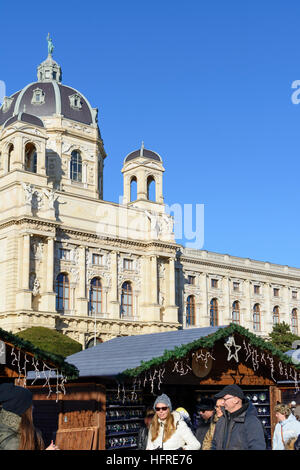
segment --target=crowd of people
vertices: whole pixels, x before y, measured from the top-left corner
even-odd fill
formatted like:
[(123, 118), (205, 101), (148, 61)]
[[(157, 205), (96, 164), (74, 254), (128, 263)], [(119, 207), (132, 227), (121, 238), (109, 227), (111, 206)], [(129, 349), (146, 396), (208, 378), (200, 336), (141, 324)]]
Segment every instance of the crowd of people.
[[(212, 398), (202, 398), (199, 408), (200, 420), (196, 430), (193, 426), (188, 413), (184, 408), (178, 408), (173, 412), (170, 398), (164, 393), (155, 400), (153, 408), (147, 410), (144, 427), (139, 431), (143, 438), (138, 440), (138, 449), (154, 450), (158, 449), (169, 450), (264, 450), (268, 449), (268, 435), (262, 423), (259, 419), (254, 405), (245, 396), (242, 389), (237, 385), (228, 385)], [(275, 408), (277, 421), (272, 441), (272, 450), (300, 450), (300, 422), (294, 415), (290, 407), (284, 404), (277, 404)]]
[[(268, 448), (268, 437), (263, 425), (259, 419), (255, 408), (245, 396), (242, 389), (237, 385), (227, 385), (212, 398), (203, 398), (200, 403), (199, 412), (200, 420), (196, 428), (193, 424), (188, 413), (184, 408), (178, 408), (173, 411), (171, 400), (165, 393), (157, 397), (152, 408), (147, 409), (144, 420), (144, 425), (140, 428), (138, 438), (138, 449), (149, 450), (246, 450), (264, 450)], [(32, 394), (28, 389), (14, 385), (10, 383), (0, 384), (0, 450), (60, 450), (53, 442), (46, 448), (41, 433), (33, 424), (33, 401)], [(273, 435), (272, 444), (272, 450), (300, 450), (300, 422), (293, 413), (291, 407), (285, 404), (278, 403), (275, 407), (277, 422)]]

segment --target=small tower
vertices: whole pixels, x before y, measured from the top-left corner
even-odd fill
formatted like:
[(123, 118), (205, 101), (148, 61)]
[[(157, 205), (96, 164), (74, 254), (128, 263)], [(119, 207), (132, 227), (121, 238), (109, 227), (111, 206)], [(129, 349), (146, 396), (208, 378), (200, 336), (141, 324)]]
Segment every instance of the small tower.
[[(156, 212), (164, 212), (163, 183), (163, 172), (165, 171), (163, 167), (162, 160), (159, 154), (153, 151), (145, 149), (143, 141), (141, 147), (141, 148), (128, 154), (124, 160), (124, 164), (122, 169), (124, 186), (123, 204), (132, 205), (139, 208), (150, 210)], [(150, 191), (154, 185), (154, 197), (151, 198)], [(134, 186), (136, 186), (136, 194), (133, 193)]]
[(37, 72), (38, 82), (45, 82), (52, 81), (61, 82), (62, 78), (62, 73), (61, 68), (57, 62), (53, 59), (52, 55), (54, 47), (52, 41), (50, 37), (50, 33), (48, 33), (47, 42), (48, 40), (48, 56), (46, 60), (41, 63), (38, 67)]

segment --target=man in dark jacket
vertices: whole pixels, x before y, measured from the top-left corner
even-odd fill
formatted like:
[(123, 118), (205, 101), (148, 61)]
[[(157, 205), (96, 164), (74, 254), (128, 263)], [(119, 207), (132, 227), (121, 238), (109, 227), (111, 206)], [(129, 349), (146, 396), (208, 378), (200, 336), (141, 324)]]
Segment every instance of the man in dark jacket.
[(152, 408), (148, 408), (145, 413), (144, 419), (144, 423), (139, 430), (137, 441), (137, 449), (140, 450), (145, 450), (147, 445), (148, 434), (150, 426), (150, 425), (155, 414), (154, 410)]
[(197, 439), (200, 443), (202, 449), (202, 444), (206, 434), (209, 429), (215, 413), (215, 400), (212, 398), (202, 398), (198, 407), (198, 411), (200, 415), (200, 419), (196, 431), (195, 435)]
[(242, 390), (238, 385), (230, 385), (225, 387), (222, 391), (215, 395), (215, 398), (224, 398), (224, 413), (217, 423), (212, 443), (212, 450), (266, 450), (266, 445), (263, 428), (252, 403), (246, 399)]

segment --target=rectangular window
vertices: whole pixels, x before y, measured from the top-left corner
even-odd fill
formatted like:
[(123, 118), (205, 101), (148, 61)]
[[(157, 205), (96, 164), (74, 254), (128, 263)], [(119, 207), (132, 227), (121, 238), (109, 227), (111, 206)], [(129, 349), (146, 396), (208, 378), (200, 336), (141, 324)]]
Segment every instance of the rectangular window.
[(211, 279), (211, 287), (213, 288), (217, 288), (218, 286), (218, 280), (216, 279)]
[(60, 248), (59, 251), (59, 257), (62, 261), (63, 260), (69, 261), (70, 259), (70, 251), (71, 250), (67, 249)]
[(102, 265), (103, 263), (103, 256), (99, 254), (93, 254), (92, 257), (92, 264), (95, 265)]
[(123, 266), (124, 270), (132, 270), (133, 268), (133, 261), (129, 259), (126, 259), (126, 257), (123, 261)]
[(188, 276), (188, 284), (193, 285), (195, 285), (195, 276), (189, 275)]
[(292, 297), (293, 299), (297, 299), (297, 291), (292, 291)]
[(233, 290), (235, 291), (239, 291), (239, 283), (237, 282), (233, 282)]
[(260, 294), (260, 286), (258, 285), (254, 285), (254, 294)]
[(279, 295), (279, 288), (275, 288), (274, 287), (273, 292), (274, 297), (278, 297)]

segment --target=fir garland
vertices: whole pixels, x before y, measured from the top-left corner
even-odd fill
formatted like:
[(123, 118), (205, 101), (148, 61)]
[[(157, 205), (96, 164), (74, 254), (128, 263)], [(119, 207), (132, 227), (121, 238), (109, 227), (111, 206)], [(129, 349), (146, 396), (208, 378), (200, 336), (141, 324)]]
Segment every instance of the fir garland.
[(66, 362), (62, 356), (51, 353), (46, 352), (36, 347), (31, 343), (18, 337), (7, 331), (0, 328), (0, 340), (5, 341), (20, 349), (25, 352), (33, 354), (36, 359), (46, 362), (50, 363), (56, 367), (60, 371), (66, 374), (69, 379), (73, 379), (78, 378), (79, 372), (77, 368), (73, 365)]
[(125, 376), (136, 377), (145, 371), (150, 369), (152, 367), (156, 367), (166, 362), (183, 358), (192, 351), (201, 348), (211, 349), (216, 342), (233, 334), (237, 333), (247, 338), (252, 345), (258, 348), (269, 351), (272, 355), (277, 357), (282, 362), (293, 366), (295, 369), (300, 370), (300, 364), (294, 364), (291, 358), (285, 354), (273, 345), (269, 343), (252, 333), (247, 329), (239, 325), (231, 323), (228, 327), (221, 328), (216, 332), (187, 344), (181, 346), (177, 346), (171, 350), (165, 350), (163, 356), (157, 357), (145, 362), (141, 360), (141, 365), (135, 368), (125, 370), (120, 376)]

